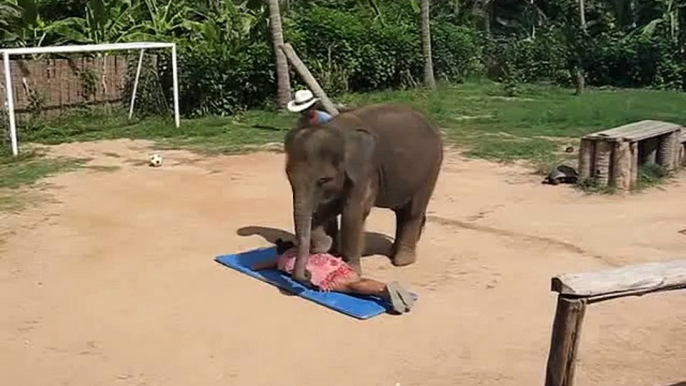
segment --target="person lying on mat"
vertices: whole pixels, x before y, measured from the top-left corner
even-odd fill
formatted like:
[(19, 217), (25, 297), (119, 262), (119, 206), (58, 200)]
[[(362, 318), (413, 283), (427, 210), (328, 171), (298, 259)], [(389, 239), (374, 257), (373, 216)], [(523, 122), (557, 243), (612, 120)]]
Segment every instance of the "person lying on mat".
[[(310, 254), (306, 268), (310, 272), (312, 285), (322, 291), (332, 291), (353, 294), (377, 296), (385, 300), (393, 311), (400, 314), (410, 311), (414, 303), (414, 298), (396, 282), (386, 284), (373, 279), (360, 277), (355, 270), (340, 258), (327, 253)], [(253, 270), (277, 269), (290, 275), (293, 271), (297, 254), (297, 249), (292, 241), (276, 240), (277, 248), (277, 257), (270, 260), (258, 263), (253, 266)]]

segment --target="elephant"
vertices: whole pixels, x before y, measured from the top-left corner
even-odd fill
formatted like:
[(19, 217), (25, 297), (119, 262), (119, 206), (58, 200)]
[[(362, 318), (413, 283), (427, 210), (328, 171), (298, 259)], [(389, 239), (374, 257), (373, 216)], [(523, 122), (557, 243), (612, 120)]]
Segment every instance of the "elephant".
[[(331, 250), (349, 264), (361, 275), (360, 259), (363, 249), (364, 224), (373, 206), (395, 211), (396, 229), (390, 256), (395, 266), (408, 266), (416, 261), (416, 246), (426, 223), (426, 210), (436, 184), (443, 160), (443, 144), (439, 130), (423, 112), (409, 106), (398, 104), (375, 104), (356, 108), (337, 115), (327, 123), (293, 128), (287, 134), (284, 142), (285, 158), (285, 171), (292, 191), (294, 223), (298, 253), (292, 279), (307, 284), (310, 276), (305, 267), (311, 253), (323, 253)], [(339, 231), (338, 220), (341, 216), (340, 232), (340, 246), (337, 240)]]

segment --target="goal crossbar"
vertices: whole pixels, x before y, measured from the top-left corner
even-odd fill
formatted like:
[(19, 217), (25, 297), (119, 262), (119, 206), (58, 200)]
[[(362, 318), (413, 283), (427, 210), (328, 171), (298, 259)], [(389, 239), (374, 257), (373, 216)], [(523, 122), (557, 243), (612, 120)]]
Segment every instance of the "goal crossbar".
[(13, 155), (18, 155), (18, 146), (12, 82), (10, 63), (10, 56), (15, 55), (39, 54), (54, 53), (70, 53), (104, 51), (141, 50), (133, 90), (129, 114), (129, 118), (131, 118), (133, 111), (144, 51), (147, 49), (153, 49), (170, 48), (172, 59), (173, 93), (174, 112), (175, 126), (179, 128), (180, 122), (179, 110), (178, 77), (176, 47), (176, 43), (150, 42), (133, 42), (129, 43), (92, 44), (80, 45), (73, 45), (42, 47), (27, 47), (0, 49), (0, 53), (3, 57), (5, 78), (6, 96), (6, 104), (8, 112), (12, 150)]

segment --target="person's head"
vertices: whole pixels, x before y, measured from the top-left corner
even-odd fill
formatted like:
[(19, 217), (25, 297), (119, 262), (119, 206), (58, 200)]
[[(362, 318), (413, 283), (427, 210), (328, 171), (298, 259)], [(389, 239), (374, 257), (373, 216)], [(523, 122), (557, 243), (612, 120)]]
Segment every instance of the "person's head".
[(288, 110), (295, 113), (310, 114), (315, 107), (318, 101), (310, 90), (305, 89), (296, 91), (294, 99), (287, 103), (287, 108)]

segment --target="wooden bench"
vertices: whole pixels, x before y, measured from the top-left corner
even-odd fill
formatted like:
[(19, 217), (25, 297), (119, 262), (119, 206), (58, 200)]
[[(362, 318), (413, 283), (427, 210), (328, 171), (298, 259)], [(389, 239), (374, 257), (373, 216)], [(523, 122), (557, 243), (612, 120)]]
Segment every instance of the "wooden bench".
[(673, 261), (643, 264), (592, 272), (560, 275), (552, 278), (551, 290), (558, 293), (557, 310), (554, 318), (550, 349), (547, 364), (545, 386), (572, 386), (577, 352), (583, 319), (587, 304), (628, 296), (638, 296), (650, 293), (686, 288), (686, 260)]
[(582, 137), (579, 149), (579, 180), (595, 178), (600, 186), (613, 186), (621, 190), (629, 190), (635, 185), (638, 175), (639, 166), (645, 164), (660, 164), (672, 170), (678, 167), (680, 163), (680, 140), (682, 136), (682, 129), (680, 125), (667, 122), (648, 120), (644, 120), (611, 129), (590, 134)]

